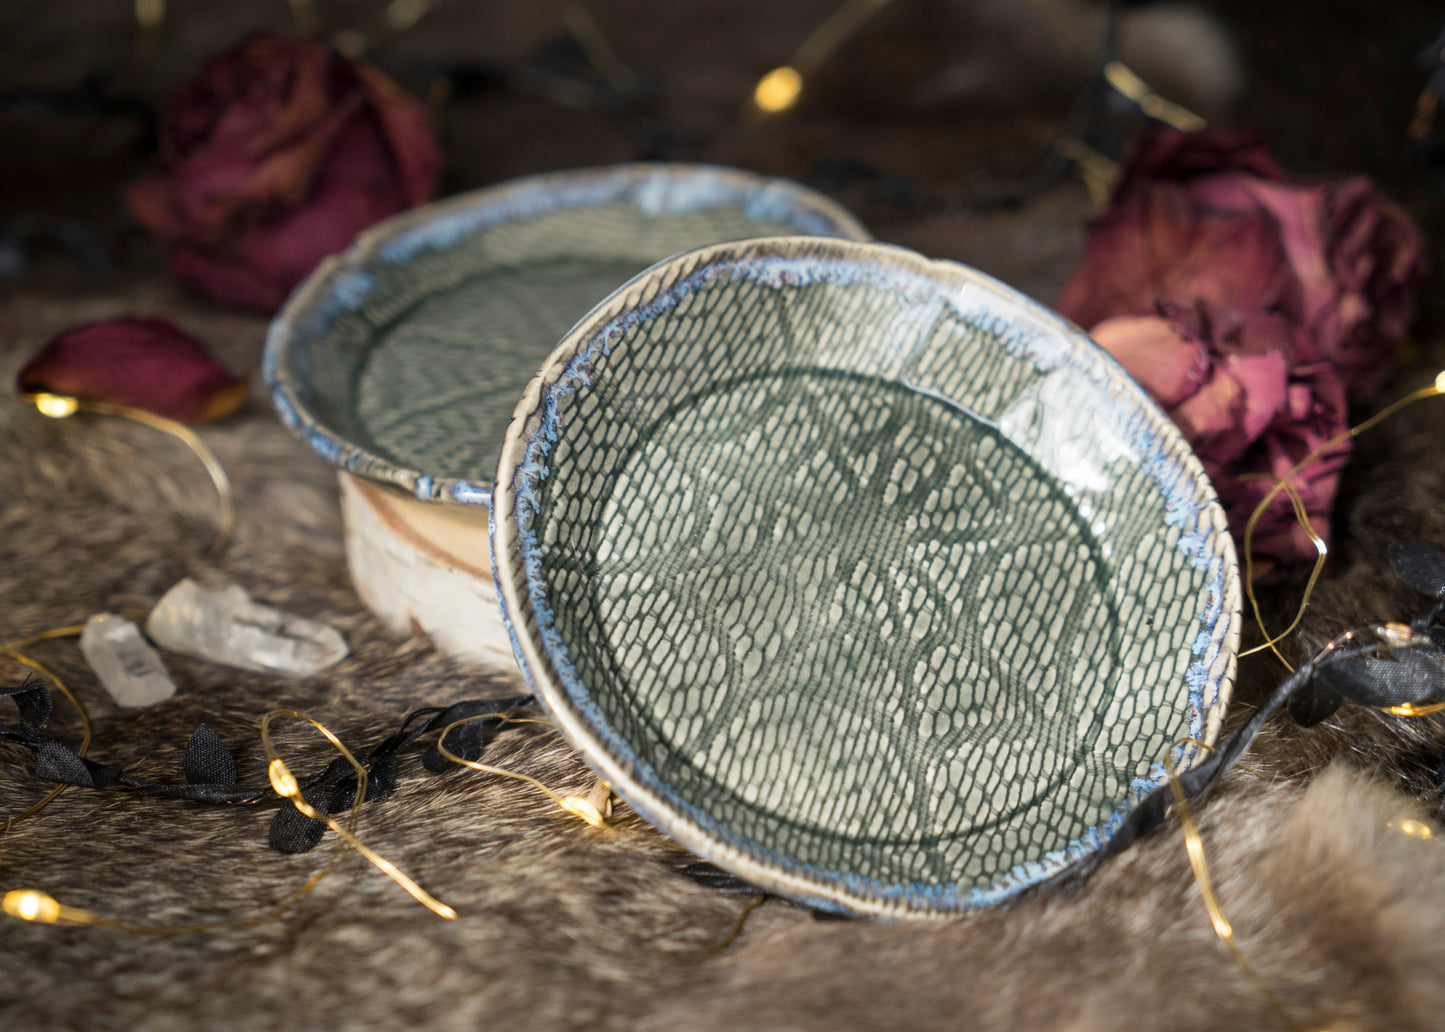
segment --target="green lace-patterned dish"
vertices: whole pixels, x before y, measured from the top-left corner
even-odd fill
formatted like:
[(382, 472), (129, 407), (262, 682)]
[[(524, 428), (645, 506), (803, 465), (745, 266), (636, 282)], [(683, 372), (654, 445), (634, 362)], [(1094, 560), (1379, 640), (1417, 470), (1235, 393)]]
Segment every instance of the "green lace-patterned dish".
[(1239, 624), (1238, 570), (1223, 514), (1199, 464), (1169, 420), (1107, 355), (1066, 322), (983, 274), (893, 247), (793, 238), (707, 247), (658, 265), (613, 294), (573, 329), (528, 386), (505, 438), (491, 513), (493, 572), (520, 664), (566, 735), (637, 810), (684, 845), (755, 884), (804, 901), (860, 913), (925, 917), (993, 903), (1097, 850), (1136, 802), (1168, 777), (1159, 764), (1172, 741), (1214, 739), (1232, 685)]
[(869, 240), (858, 222), (826, 198), (784, 180), (710, 166), (641, 164), (540, 175), (467, 194), (395, 217), (364, 233), (346, 253), (323, 264), (294, 295), (271, 326), (263, 373), (281, 418), (327, 459), (347, 472), (394, 485), (426, 501), (487, 504), (499, 444), (516, 398), (539, 364), (573, 323), (616, 287), (659, 259), (704, 244), (761, 236), (806, 234)]

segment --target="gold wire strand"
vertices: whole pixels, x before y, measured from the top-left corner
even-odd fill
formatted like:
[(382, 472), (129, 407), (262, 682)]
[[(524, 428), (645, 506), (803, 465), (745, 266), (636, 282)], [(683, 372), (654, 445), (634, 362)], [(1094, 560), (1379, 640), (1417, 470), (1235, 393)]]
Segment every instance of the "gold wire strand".
[(39, 890), (22, 889), (8, 891), (0, 902), (0, 909), (11, 916), (37, 923), (92, 926), (138, 934), (173, 936), (201, 933), (239, 927), (251, 927), (281, 921), (285, 916), (282, 912), (239, 919), (171, 926), (154, 926), (113, 918), (84, 909), (60, 904), (49, 894)]
[[(0, 644), (0, 653), (7, 653), (13, 650), (22, 649), (40, 642), (65, 638), (78, 637), (84, 633), (86, 624), (73, 624), (40, 632)], [(131, 608), (120, 613), (127, 619), (137, 620), (143, 617), (149, 612), (149, 608)]]
[(466, 759), (448, 749), (445, 745), (446, 736), (456, 727), (479, 720), (495, 719), (515, 723), (551, 723), (529, 718), (511, 718), (501, 714), (480, 714), (456, 721), (446, 727), (439, 736), (437, 747), (441, 755), (456, 764), (481, 772), (497, 775), (530, 784), (567, 812), (577, 816), (593, 827), (604, 827), (606, 822), (600, 808), (589, 799), (574, 795), (562, 796), (532, 776)]
[(1421, 705), (1406, 703), (1386, 708), (1385, 712), (1391, 715), (1406, 717), (1421, 717), (1445, 711), (1445, 701)]
[(821, 68), (834, 53), (844, 43), (891, 0), (848, 0), (833, 11), (804, 41), (795, 52), (789, 64), (805, 75), (809, 75)]
[(1438, 98), (1434, 90), (1428, 84), (1417, 98), (1415, 113), (1407, 129), (1406, 134), (1410, 139), (1418, 141), (1425, 139), (1429, 134), (1438, 104)]
[[(92, 739), (92, 730), (88, 713), (73, 693), (49, 667), (7, 645), (0, 652), (47, 678), (66, 699), (78, 714), (82, 727), (82, 739), (76, 755), (84, 758)], [(70, 786), (62, 784), (52, 789), (31, 807), (7, 819), (0, 829), (0, 835), (7, 833), (15, 824), (32, 816), (41, 811)], [(70, 628), (62, 628), (51, 632), (43, 632), (24, 641), (37, 641), (52, 637), (63, 637), (59, 632)]]
[(488, 714), (466, 719), (484, 719), (489, 717), (510, 724), (533, 724), (540, 725), (560, 734), (560, 731), (551, 719), (528, 717), (516, 717), (503, 714)]
[[(1267, 638), (1266, 642), (1239, 653), (1242, 658), (1269, 648), (1290, 673), (1295, 669), (1277, 649), (1277, 644), (1294, 631), (1302, 621), (1315, 588), (1328, 558), (1328, 545), (1313, 527), (1302, 497), (1296, 487), (1290, 481), (1276, 481), (1282, 484), (1290, 500), (1298, 523), (1306, 532), (1317, 551), (1317, 556), (1306, 584), (1295, 617), (1285, 630), (1270, 638), (1264, 622), (1257, 595), (1252, 589), (1252, 576), (1253, 570), (1250, 549), (1252, 541), (1252, 527), (1247, 523), (1245, 544), (1246, 564), (1246, 579), (1251, 585), (1248, 595), (1257, 625)], [(1258, 480), (1273, 479), (1264, 474), (1243, 476), (1239, 480)]]
[(166, 937), (209, 932), (234, 928), (255, 927), (282, 921), (289, 917), (289, 909), (315, 887), (340, 861), (334, 858), (329, 864), (313, 874), (296, 890), (274, 904), (272, 913), (247, 917), (169, 926), (157, 926), (111, 918), (92, 911), (60, 904), (49, 894), (35, 889), (10, 890), (0, 900), (0, 911), (23, 920), (48, 924), (87, 925), (132, 933)]
[(0, 645), (0, 651), (8, 653), (14, 650), (24, 648), (43, 641), (80, 636), (85, 630), (85, 624), (75, 624), (40, 632)]
[(366, 794), (369, 781), (369, 771), (340, 740), (336, 735), (323, 725), (306, 714), (298, 711), (277, 709), (269, 712), (263, 716), (260, 729), (263, 746), (269, 762), (280, 758), (274, 747), (269, 730), (272, 719), (287, 717), (304, 721), (316, 728), (342, 755), (357, 773), (357, 789), (350, 812), (351, 831), (355, 833), (359, 820), (360, 805)]
[(456, 920), (457, 912), (428, 893), (394, 864), (367, 846), (350, 831), (328, 815), (320, 813), (305, 800), (300, 791), (298, 782), (276, 750), (271, 738), (269, 727), (272, 720), (279, 717), (292, 717), (309, 723), (324, 735), (342, 754), (357, 772), (358, 783), (352, 806), (351, 823), (355, 829), (361, 802), (364, 798), (367, 780), (366, 769), (333, 733), (308, 715), (295, 710), (274, 710), (264, 715), (261, 726), (262, 745), (268, 760), (268, 776), (276, 793), (286, 798), (303, 814), (326, 825), (335, 832), (350, 846), (431, 911), (448, 920)]
[[(1445, 392), (1445, 371), (1440, 371), (1432, 383), (1397, 400), (1359, 424), (1328, 439), (1296, 463), (1283, 477), (1278, 479), (1253, 510), (1246, 524), (1242, 543), (1245, 565), (1244, 587), (1260, 630), (1267, 640), (1265, 645), (1241, 654), (1248, 655), (1265, 647), (1270, 648), (1291, 673), (1293, 668), (1278, 651), (1276, 644), (1284, 635), (1271, 639), (1261, 617), (1261, 612), (1253, 581), (1253, 532), (1263, 514), (1282, 490), (1298, 493), (1293, 484), (1294, 478), (1306, 467), (1330, 450), (1370, 429), (1410, 404)], [(1304, 599), (1291, 629), (1298, 625), (1324, 560), (1322, 553), (1309, 580)], [(1300, 509), (1296, 507), (1296, 514), (1320, 550), (1324, 545), (1305, 515), (1300, 517)]]
[(1294, 1020), (1282, 1006), (1273, 992), (1247, 961), (1237, 942), (1232, 924), (1225, 914), (1213, 884), (1205, 854), (1202, 836), (1189, 808), (1181, 782), (1166, 757), (1183, 745), (1197, 740), (1182, 739), (1171, 744), (1166, 752), (1165, 766), (1169, 771), (1169, 781), (1175, 804), (1174, 808), (1184, 834), (1186, 851), (1194, 878), (1203, 900), (1214, 932), (1226, 948), (1238, 968), (1261, 993), (1272, 1009), (1296, 1032), (1305, 1032), (1304, 1028)]
[(764, 893), (759, 893), (749, 901), (738, 916), (731, 930), (719, 941), (699, 950), (700, 954), (709, 955), (719, 953), (731, 946), (741, 935), (749, 917), (766, 902), (768, 896)]
[[(1174, 809), (1184, 833), (1186, 850), (1194, 877), (1215, 934), (1225, 946), (1238, 967), (1260, 991), (1272, 1008), (1295, 1032), (1306, 1032), (1283, 1008), (1273, 993), (1247, 961), (1235, 938), (1233, 926), (1225, 914), (1213, 884), (1204, 850), (1202, 836), (1193, 817), (1176, 770), (1168, 762), (1168, 755), (1190, 743), (1212, 751), (1212, 747), (1195, 738), (1182, 738), (1171, 744), (1166, 751), (1165, 763), (1174, 800)], [(1333, 638), (1314, 655), (1313, 662), (1317, 663), (1329, 654), (1367, 631), (1381, 640), (1377, 651), (1385, 652), (1412, 647), (1417, 643), (1413, 633), (1402, 634), (1393, 623), (1350, 629)], [(1445, 702), (1414, 708), (1409, 704), (1388, 708), (1386, 712), (1404, 716), (1417, 716), (1445, 710)], [(1390, 826), (1411, 837), (1427, 839), (1433, 834), (1429, 826), (1417, 821), (1410, 820)]]
[(35, 404), (42, 413), (53, 418), (64, 418), (78, 411), (117, 416), (137, 422), (172, 436), (185, 444), (200, 461), (211, 479), (217, 495), (220, 509), (217, 534), (207, 555), (207, 559), (214, 560), (222, 553), (229, 542), (235, 526), (235, 513), (232, 488), (226, 472), (208, 446), (188, 426), (145, 410), (106, 402), (45, 393), (21, 395), (23, 399)]
[[(198, 933), (237, 927), (251, 927), (283, 920), (287, 916), (285, 911), (312, 890), (340, 861), (335, 859), (275, 905), (275, 914), (174, 926), (154, 926), (114, 919), (83, 909), (58, 904), (49, 894), (33, 889), (12, 890), (0, 898), (0, 909), (12, 916), (34, 922), (97, 926), (134, 933), (166, 936)], [(92, 730), (87, 711), (61, 679), (46, 665), (16, 650), (25, 644), (77, 635), (84, 631), (83, 624), (38, 633), (0, 647), (0, 652), (46, 677), (76, 710), (82, 725), (82, 741), (76, 752), (76, 756), (85, 757), (92, 739)], [(28, 809), (7, 819), (0, 827), (0, 835), (8, 832), (13, 825), (39, 812), (70, 786), (63, 784), (53, 789)]]
[(65, 784), (61, 784), (51, 789), (34, 804), (25, 810), (8, 818), (3, 825), (0, 825), (0, 835), (7, 833), (16, 824), (30, 817), (43, 810), (70, 786)]
[(1169, 748), (1169, 751), (1179, 750), (1181, 754), (1179, 765), (1183, 765), (1184, 761), (1183, 752), (1180, 747), (1184, 745), (1191, 745), (1209, 752), (1213, 752), (1215, 748), (1203, 740), (1193, 737), (1184, 737), (1176, 740)]
[(134, 7), (135, 18), (138, 25), (142, 30), (149, 31), (157, 29), (164, 22), (166, 11), (165, 0), (135, 0)]
[[(298, 888), (275, 904), (271, 914), (170, 926), (155, 926), (112, 918), (85, 909), (60, 905), (50, 894), (34, 889), (10, 890), (0, 900), (0, 910), (14, 917), (38, 923), (97, 926), (137, 934), (172, 936), (201, 933), (240, 927), (254, 927), (285, 920), (290, 908), (314, 888), (340, 862), (339, 856), (312, 875)], [(83, 757), (91, 739), (88, 718), (84, 710), (54, 674), (31, 661), (27, 663), (48, 676), (76, 707), (85, 723), (85, 739), (76, 754)], [(35, 806), (8, 820), (0, 830), (0, 835), (18, 821), (41, 809), (69, 786), (61, 784)], [(352, 808), (359, 807), (360, 794)]]
[(1078, 140), (1065, 137), (1055, 142), (1055, 151), (1074, 163), (1096, 210), (1101, 210), (1106, 207), (1120, 173), (1120, 164)]
[(1130, 68), (1119, 60), (1112, 60), (1105, 65), (1103, 74), (1106, 80), (1114, 89), (1137, 105), (1144, 114), (1179, 130), (1193, 131), (1205, 128), (1207, 124), (1203, 118), (1188, 109), (1157, 94)]
[(160, 39), (166, 16), (166, 0), (134, 0), (133, 11), (136, 24), (136, 34), (133, 48), (132, 59), (135, 64), (144, 66), (152, 64), (158, 56), (160, 47)]
[[(111, 918), (85, 909), (62, 905), (46, 892), (32, 889), (11, 890), (0, 897), (0, 910), (11, 916), (38, 923), (96, 926), (138, 934), (174, 936), (275, 923), (286, 919), (289, 910), (337, 866), (341, 859), (339, 855), (308, 878), (295, 890), (275, 903), (271, 913), (215, 921), (169, 926), (157, 926)], [(45, 676), (75, 709), (82, 723), (82, 741), (75, 754), (85, 756), (92, 739), (92, 730), (87, 711), (60, 678), (46, 665), (17, 651), (19, 647), (40, 641), (75, 636), (83, 632), (83, 624), (41, 632), (0, 646), (1, 653)], [(268, 725), (273, 716), (296, 716), (309, 721), (329, 739), (358, 771), (358, 790), (351, 809), (351, 825), (355, 829), (365, 791), (367, 772), (344, 745), (326, 728), (303, 714), (292, 711), (276, 711), (263, 718), (262, 737), (270, 755)], [(62, 784), (53, 789), (36, 804), (0, 825), (0, 834), (4, 834), (16, 823), (40, 811), (70, 786)], [(313, 813), (306, 814), (326, 822), (343, 837), (338, 852), (344, 852), (347, 843), (356, 846), (369, 859), (380, 859), (330, 821)]]

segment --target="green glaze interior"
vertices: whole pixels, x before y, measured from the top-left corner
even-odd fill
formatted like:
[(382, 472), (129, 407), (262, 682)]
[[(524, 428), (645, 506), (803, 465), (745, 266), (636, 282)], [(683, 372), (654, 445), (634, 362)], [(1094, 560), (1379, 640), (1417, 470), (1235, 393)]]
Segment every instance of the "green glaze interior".
[[(286, 315), (278, 372), (295, 381), (295, 422), (326, 436), (318, 448), (358, 474), (392, 480), (428, 499), (478, 501), (437, 489), (451, 480), (484, 490), (494, 474), (497, 450), (515, 401), (539, 364), (577, 319), (618, 286), (661, 258), (708, 243), (802, 232), (862, 234), (854, 222), (802, 188), (737, 172), (693, 166), (627, 166), (538, 177), (444, 205), (435, 214), (422, 211), (383, 228), (323, 278), (319, 288)], [(308, 313), (324, 313), (321, 332), (307, 331)]]
[(891, 249), (795, 240), (713, 249), (669, 263), (599, 308), (550, 359), (538, 391), (524, 399), (503, 455), (493, 554), (521, 660), (565, 729), (637, 807), (687, 845), (753, 880), (803, 898), (874, 912), (933, 912), (993, 901), (1091, 851), (1161, 772), (1157, 764), (1176, 738), (1210, 736), (1231, 680), (1238, 590), (1224, 520), (1196, 463), (1168, 421), (1093, 344), (1022, 297), (968, 270)]
[[(389, 461), (446, 476), (476, 481), (489, 479), (494, 471), (496, 451), (512, 406), (543, 356), (592, 304), (651, 263), (644, 255), (628, 260), (556, 255), (520, 263), (477, 268), (463, 281), (445, 290), (426, 282), (425, 296), (396, 320), (378, 325), (359, 356), (354, 396), (334, 412), (336, 421), (358, 442)], [(405, 296), (417, 271), (407, 266), (383, 277), (383, 289)]]

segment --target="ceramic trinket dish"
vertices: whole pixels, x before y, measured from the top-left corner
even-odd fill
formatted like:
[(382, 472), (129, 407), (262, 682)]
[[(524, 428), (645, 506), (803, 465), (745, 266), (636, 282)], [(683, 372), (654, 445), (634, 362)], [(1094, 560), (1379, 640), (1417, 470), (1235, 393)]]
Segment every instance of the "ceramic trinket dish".
[(838, 205), (794, 183), (712, 166), (643, 164), (545, 174), (480, 190), (408, 212), (366, 231), (346, 253), (325, 262), (298, 290), (273, 323), (266, 347), (265, 376), (282, 420), (341, 471), (350, 567), (359, 593), (396, 631), (426, 630), (443, 650), (474, 660), (512, 664), (488, 572), (486, 514), (498, 446), (521, 388), (571, 325), (611, 291), (659, 259), (704, 244), (753, 237), (798, 233), (866, 240), (866, 231)]
[(1166, 781), (1165, 754), (1180, 738), (1213, 742), (1233, 683), (1241, 594), (1233, 547), (1210, 483), (1177, 429), (1110, 357), (1064, 320), (978, 272), (883, 245), (788, 238), (707, 247), (660, 264), (609, 297), (570, 332), (527, 388), (505, 437), (491, 508), (494, 576), (520, 665), (568, 738), (636, 809), (680, 843), (758, 886), (814, 904), (879, 916), (936, 916), (1002, 900), (1096, 850), (1141, 797)]

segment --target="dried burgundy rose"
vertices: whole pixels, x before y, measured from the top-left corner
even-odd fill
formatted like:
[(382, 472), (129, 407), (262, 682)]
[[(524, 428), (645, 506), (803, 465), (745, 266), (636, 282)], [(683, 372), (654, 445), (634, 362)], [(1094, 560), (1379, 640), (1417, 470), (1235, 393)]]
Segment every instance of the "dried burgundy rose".
[(210, 61), (200, 76), (176, 89), (160, 120), (160, 176), (133, 184), (126, 194), (131, 212), (149, 231), (172, 244), (171, 269), (183, 281), (224, 303), (272, 312), (324, 256), (342, 250), (361, 229), (431, 197), (441, 160), (421, 106), (375, 68), (343, 57), (317, 43), (262, 33)]
[(1227, 311), (1288, 311), (1299, 288), (1273, 218), (1262, 212), (1221, 212), (1194, 204), (1184, 192), (1169, 184), (1146, 183), (1116, 199), (1109, 209), (1091, 225), (1083, 262), (1055, 302), (1058, 311), (1086, 328), (1117, 315), (1151, 315), (1160, 303), (1190, 304), (1199, 299)]
[[(1367, 399), (1387, 377), (1395, 348), (1409, 325), (1415, 289), (1424, 272), (1420, 233), (1405, 213), (1360, 178), (1311, 185), (1287, 179), (1252, 136), (1207, 131), (1195, 133), (1159, 132), (1144, 137), (1126, 169), (1109, 210), (1091, 226), (1084, 261), (1057, 300), (1059, 312), (1088, 328), (1168, 411), (1205, 464), (1238, 537), (1257, 504), (1294, 465), (1347, 427), (1347, 402)], [(1317, 551), (1281, 492), (1255, 526), (1254, 551), (1267, 559), (1289, 562), (1313, 558)], [(1339, 471), (1351, 449), (1347, 440), (1309, 464), (1294, 480), (1316, 533), (1327, 540)]]
[(163, 319), (123, 318), (87, 324), (67, 331), (54, 338), (21, 369), (16, 387), (24, 394), (46, 393), (104, 401), (146, 410), (184, 423), (218, 419), (235, 411), (247, 395), (245, 381), (233, 376), (212, 358), (203, 344)]
[[(1291, 367), (1285, 342), (1294, 330), (1277, 313), (1220, 314), (1201, 301), (1191, 312), (1164, 306), (1153, 316), (1118, 316), (1094, 326), (1092, 337), (1126, 367), (1183, 431), (1216, 488), (1237, 542), (1242, 540), (1248, 519), (1269, 490), (1311, 452), (1347, 429), (1344, 380), (1329, 363)], [(1317, 553), (1308, 530), (1300, 525), (1288, 495), (1280, 493), (1259, 518), (1251, 545), (1261, 567), (1313, 558)], [(1348, 439), (1311, 461), (1293, 478), (1314, 532), (1327, 541), (1340, 470), (1352, 449)]]
[[(1241, 308), (1260, 306), (1280, 312), (1306, 332), (1297, 340), (1302, 361), (1328, 360), (1345, 375), (1350, 401), (1366, 401), (1386, 380), (1394, 354), (1412, 319), (1414, 294), (1425, 273), (1422, 235), (1408, 215), (1360, 176), (1336, 182), (1308, 183), (1286, 178), (1252, 135), (1214, 131), (1188, 133), (1158, 131), (1144, 136), (1124, 171), (1113, 206), (1093, 230), (1084, 264), (1059, 298), (1058, 309), (1085, 327), (1112, 315), (1149, 313), (1157, 301), (1186, 301), (1225, 283), (1235, 286), (1262, 275), (1275, 287)], [(1180, 223), (1190, 219), (1195, 225), (1214, 224), (1214, 240), (1185, 248), (1179, 236)], [(1176, 269), (1181, 250), (1195, 251), (1192, 271)], [(1222, 238), (1230, 224), (1252, 239), (1231, 242)], [(1131, 254), (1116, 253), (1120, 238), (1135, 239)], [(1245, 230), (1248, 222), (1263, 223), (1269, 242), (1258, 239), (1259, 229)], [(1102, 280), (1110, 296), (1096, 296)], [(1282, 277), (1288, 280), (1287, 290), (1277, 289)]]

